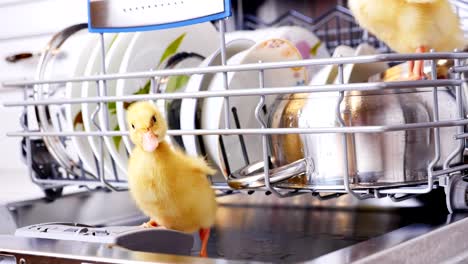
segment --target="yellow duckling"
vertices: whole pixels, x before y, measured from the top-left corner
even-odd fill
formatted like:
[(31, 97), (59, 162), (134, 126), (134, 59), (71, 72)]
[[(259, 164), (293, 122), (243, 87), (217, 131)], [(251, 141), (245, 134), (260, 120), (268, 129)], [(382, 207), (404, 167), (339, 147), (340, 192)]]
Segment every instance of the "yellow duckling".
[(210, 232), (210, 227), (214, 224), (217, 207), (215, 194), (206, 175), (213, 175), (216, 171), (209, 167), (203, 158), (189, 156), (180, 150), (173, 148), (164, 140), (167, 132), (167, 124), (158, 109), (151, 102), (137, 102), (130, 106), (127, 113), (127, 119), (131, 141), (136, 145), (130, 156), (128, 167), (128, 177), (130, 193), (137, 205), (151, 219), (146, 226), (156, 226), (160, 225), (166, 228), (188, 233), (199, 232), (202, 245), (200, 256), (207, 257), (207, 244)]
[[(439, 52), (452, 51), (457, 48), (462, 50), (466, 44), (461, 28), (459, 19), (452, 8), (448, 0), (348, 0), (349, 7), (360, 26), (366, 29), (384, 42), (395, 51), (400, 53), (425, 52), (430, 49), (434, 49)], [(422, 60), (414, 63), (410, 61), (409, 80), (416, 80), (420, 79), (424, 76)]]

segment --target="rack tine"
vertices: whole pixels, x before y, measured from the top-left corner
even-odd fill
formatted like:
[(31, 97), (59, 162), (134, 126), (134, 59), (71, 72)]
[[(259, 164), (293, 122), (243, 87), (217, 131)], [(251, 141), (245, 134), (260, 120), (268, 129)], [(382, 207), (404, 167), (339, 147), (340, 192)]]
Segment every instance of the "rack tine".
[[(346, 133), (342, 133), (343, 140), (342, 138), (344, 157), (344, 186), (346, 191), (356, 198), (360, 200), (367, 199), (375, 196), (372, 194), (365, 194), (361, 195), (354, 192), (354, 190), (350, 187), (349, 176), (350, 178), (349, 171), (348, 137)], [(344, 99), (344, 92), (340, 91), (336, 106), (336, 116), (339, 123), (341, 127), (346, 127), (345, 123), (342, 117), (340, 108), (341, 104)], [(343, 64), (338, 64), (338, 75), (339, 83), (342, 84), (344, 83)], [(375, 191), (378, 192), (378, 190)]]
[(335, 193), (327, 195), (321, 195), (320, 193), (312, 192), (312, 196), (313, 196), (320, 200), (321, 201), (325, 201), (338, 198), (346, 194), (347, 193)]
[(223, 135), (219, 135), (218, 139), (219, 141), (222, 158), (223, 158), (226, 172), (227, 175), (231, 175), (231, 171), (229, 161), (226, 150), (223, 138)]
[(410, 194), (399, 196), (397, 198), (396, 194), (391, 194), (393, 195), (389, 195), (390, 199), (394, 202), (401, 202), (409, 199), (414, 198), (420, 195), (421, 194)]
[(111, 159), (112, 170), (113, 172), (115, 181), (117, 181), (118, 183), (119, 179), (118, 170), (116, 166), (115, 160), (113, 159)]
[[(464, 119), (463, 101), (462, 90), (461, 84), (456, 86), (455, 85), (455, 90), (458, 116), (456, 116), (460, 119)], [(443, 168), (447, 170), (450, 166), (450, 162), (455, 158), (462, 153), (465, 147), (464, 141), (463, 139), (459, 139), (458, 141), (459, 143), (457, 147), (449, 156), (444, 162)], [(462, 65), (461, 60), (459, 59), (455, 59), (454, 62), (454, 67), (458, 67)], [(464, 126), (458, 126), (458, 130), (457, 132), (458, 134), (462, 134), (466, 131), (464, 131)], [(455, 76), (456, 79), (460, 79), (461, 74), (457, 72), (456, 74), (455, 72), (456, 78)], [(458, 50), (453, 51), (458, 53)]]
[[(33, 171), (32, 166), (32, 155), (31, 138), (28, 136), (25, 137), (26, 147), (26, 161), (28, 169), (28, 173), (30, 178), (32, 182), (36, 183), (36, 178)], [(29, 129), (28, 124), (29, 126), (28, 117), (28, 107), (24, 105), (22, 114), (20, 118), (21, 120), (21, 125), (23, 129), (23, 131), (28, 131)], [(23, 90), (23, 99), (26, 100), (28, 99), (28, 89), (25, 87)]]
[[(108, 188), (114, 191), (119, 191), (119, 189), (114, 187), (106, 180), (105, 173), (105, 159), (106, 157), (104, 137), (102, 135), (100, 138), (100, 156), (101, 160), (100, 165), (101, 165), (100, 172), (101, 170), (100, 181), (103, 186)], [(100, 102), (97, 107), (97, 108), (93, 114), (97, 114), (100, 111), (102, 111), (104, 120), (104, 128), (100, 127), (101, 126), (96, 126), (99, 131), (108, 131), (109, 122), (108, 118), (107, 103), (105, 102)], [(100, 33), (101, 55), (101, 74), (106, 74), (106, 53), (104, 35), (103, 33)], [(107, 80), (104, 79), (97, 83), (98, 92), (98, 96), (107, 96)], [(97, 120), (93, 120), (94, 123)], [(117, 175), (115, 179), (118, 179)]]
[[(223, 20), (219, 20), (220, 42), (221, 51), (220, 49), (221, 60), (221, 64), (222, 66), (226, 66), (226, 59), (227, 61), (226, 54), (226, 50), (225, 35), (226, 27), (225, 20), (221, 19)], [(228, 129), (231, 127), (230, 124), (230, 117), (229, 113), (230, 107), (229, 97), (224, 97), (224, 112), (225, 124), (225, 128)], [(228, 89), (228, 73), (225, 71), (222, 72), (223, 76), (223, 89), (227, 91)]]
[[(150, 92), (152, 94), (156, 94), (160, 92), (159, 89), (160, 86), (156, 84), (158, 83), (157, 77), (152, 77), (154, 78), (150, 78), (151, 87)], [(151, 72), (154, 69), (150, 69)]]
[[(102, 129), (100, 125), (97, 120), (97, 116), (99, 112), (101, 109), (101, 105), (102, 104), (98, 103), (95, 109), (92, 113), (91, 115), (91, 119), (93, 124), (96, 128), (98, 131), (102, 131)], [(96, 81), (96, 87), (98, 96), (102, 96), (100, 90), (100, 82), (98, 81)]]
[[(264, 179), (266, 188), (272, 193), (279, 197), (288, 197), (276, 190), (271, 184), (270, 180), (269, 169), (270, 169), (269, 162), (270, 161), (268, 147), (268, 135), (262, 135), (262, 148), (263, 152), (264, 170)], [(257, 106), (255, 110), (255, 116), (262, 129), (266, 129), (267, 125), (261, 114), (262, 110), (265, 105), (265, 95), (262, 95)], [(264, 89), (264, 72), (262, 69), (259, 73), (259, 87)], [(260, 60), (259, 63), (263, 63)]]
[[(439, 161), (441, 157), (440, 134), (440, 128), (435, 127), (434, 130), (434, 140), (435, 144), (434, 149), (435, 153), (434, 154), (434, 159), (429, 163), (427, 168), (428, 182), (428, 186), (427, 188), (428, 192), (432, 190), (433, 182), (433, 171), (434, 167)], [(433, 116), (434, 122), (439, 122), (439, 115), (438, 92), (438, 87), (436, 86), (432, 88), (433, 98)], [(432, 59), (431, 64), (431, 77), (433, 80), (437, 80), (437, 67), (436, 69), (437, 61)], [(432, 48), (430, 52), (435, 52)]]
[[(243, 135), (239, 133), (238, 138), (239, 136), (240, 145), (242, 150), (242, 154), (244, 159), (245, 165), (251, 164), (250, 163)], [(237, 129), (241, 129), (241, 127), (239, 119), (237, 112), (237, 108), (235, 107), (232, 108), (232, 113), (234, 118), (235, 124)], [(262, 109), (265, 109), (264, 106)], [(265, 112), (267, 110), (263, 111)]]

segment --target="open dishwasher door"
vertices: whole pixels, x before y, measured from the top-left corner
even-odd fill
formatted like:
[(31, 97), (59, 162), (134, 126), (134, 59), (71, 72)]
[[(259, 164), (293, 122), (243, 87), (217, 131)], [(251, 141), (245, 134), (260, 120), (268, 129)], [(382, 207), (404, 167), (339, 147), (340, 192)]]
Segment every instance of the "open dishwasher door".
[[(293, 263), (313, 261), (311, 263), (345, 263), (376, 258), (381, 255), (384, 260), (391, 259), (397, 262), (410, 258), (422, 260), (410, 263), (435, 263), (460, 255), (466, 247), (461, 230), (468, 225), (465, 215), (448, 215), (443, 202), (435, 203), (423, 203), (419, 200), (412, 199), (396, 204), (386, 199), (358, 202), (348, 195), (335, 199), (322, 201), (308, 195), (299, 196), (283, 199), (267, 196), (260, 192), (252, 195), (237, 194), (218, 198), (220, 205), (215, 226), (212, 230), (213, 234), (208, 245), (209, 258), (205, 262), (248, 261)], [(62, 259), (78, 259), (82, 261), (115, 262), (126, 260), (150, 260), (164, 262), (199, 262), (201, 259), (178, 255), (165, 255), (139, 254), (121, 247), (108, 247), (109, 243), (91, 243), (76, 241), (12, 236), (17, 228), (48, 222), (70, 222), (102, 227), (109, 226), (136, 226), (147, 220), (132, 203), (127, 192), (113, 192), (97, 191), (66, 196), (54, 202), (49, 202), (40, 200), (9, 205), (2, 208), (2, 219), (8, 219), (17, 226), (5, 232), (0, 238), (0, 254), (14, 255), (27, 260), (31, 258), (52, 258), (59, 252)], [(196, 257), (199, 241), (196, 240), (192, 255)], [(427, 243), (438, 245), (437, 249), (428, 250)]]

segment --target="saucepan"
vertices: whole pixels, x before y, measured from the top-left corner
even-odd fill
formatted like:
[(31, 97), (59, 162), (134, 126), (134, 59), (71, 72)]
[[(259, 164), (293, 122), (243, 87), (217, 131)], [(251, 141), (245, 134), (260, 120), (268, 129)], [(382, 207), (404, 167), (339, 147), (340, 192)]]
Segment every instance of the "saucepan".
[[(427, 180), (427, 168), (435, 156), (434, 130), (426, 128), (414, 130), (379, 133), (360, 133), (347, 135), (347, 153), (345, 153), (343, 134), (271, 135), (270, 140), (270, 148), (274, 169), (279, 171), (287, 165), (295, 164), (303, 168), (302, 173), (306, 172), (306, 176), (300, 184), (325, 185), (343, 185), (346, 166), (353, 187), (385, 187), (420, 183)], [(348, 126), (375, 126), (398, 125), (430, 122), (434, 120), (433, 87), (398, 90), (386, 90), (345, 93), (340, 108), (341, 120)], [(335, 112), (340, 94), (336, 92), (295, 94), (278, 96), (271, 110), (269, 124), (270, 128), (283, 128), (340, 127), (340, 122)], [(439, 121), (458, 119), (458, 112), (452, 86), (438, 89)], [(445, 127), (440, 129), (441, 144), (439, 161), (435, 164), (434, 169), (441, 169), (449, 156), (459, 148), (459, 142), (453, 138), (457, 133), (457, 127)], [(401, 64), (372, 77), (369, 81), (395, 81), (395, 74), (400, 77), (405, 76), (406, 64)], [(449, 161), (451, 166), (463, 163), (463, 152), (461, 152)], [(440, 65), (438, 72), (446, 72), (441, 69), (448, 65)], [(269, 173), (272, 179), (278, 175)], [(367, 80), (358, 80), (355, 82), (364, 82)], [(346, 154), (348, 163), (344, 163)]]

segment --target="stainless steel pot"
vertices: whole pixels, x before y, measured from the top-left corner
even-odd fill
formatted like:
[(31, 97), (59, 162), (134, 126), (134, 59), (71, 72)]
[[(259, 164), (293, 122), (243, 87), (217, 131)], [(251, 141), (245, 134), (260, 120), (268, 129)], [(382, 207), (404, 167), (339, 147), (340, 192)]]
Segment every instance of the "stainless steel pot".
[[(384, 186), (423, 181), (427, 179), (427, 166), (435, 157), (433, 132), (430, 128), (415, 130), (384, 133), (348, 135), (348, 165), (351, 182), (358, 186)], [(342, 116), (347, 126), (393, 125), (426, 122), (433, 121), (433, 99), (432, 88), (400, 91), (393, 90), (347, 93), (340, 107)], [(330, 185), (343, 184), (343, 177), (345, 169), (342, 134), (309, 134), (305, 135), (271, 135), (271, 149), (275, 162), (275, 166), (281, 166), (306, 157), (309, 163), (308, 182), (317, 185)], [(302, 127), (339, 127), (336, 112), (336, 106), (339, 94), (335, 92), (324, 93), (283, 95), (277, 98), (269, 119), (269, 126), (273, 128)], [(440, 120), (456, 119), (457, 115), (455, 99), (450, 89), (440, 89), (438, 93)], [(441, 158), (435, 167), (442, 167), (444, 161), (457, 147), (457, 141), (452, 137), (458, 132), (456, 127), (441, 128)], [(462, 162), (462, 153), (451, 162), (454, 164)]]

